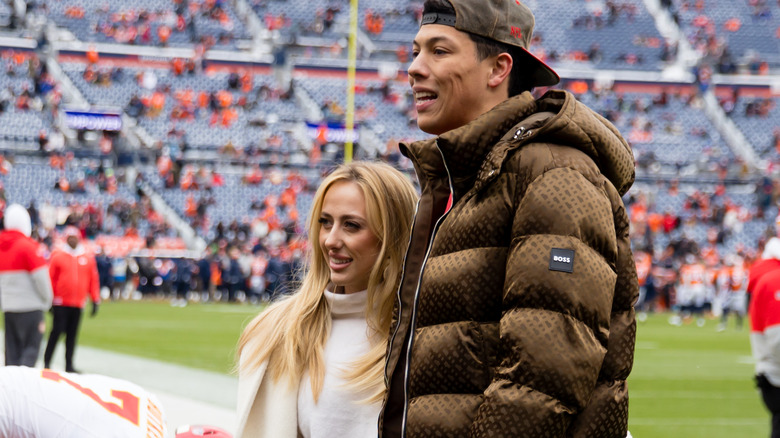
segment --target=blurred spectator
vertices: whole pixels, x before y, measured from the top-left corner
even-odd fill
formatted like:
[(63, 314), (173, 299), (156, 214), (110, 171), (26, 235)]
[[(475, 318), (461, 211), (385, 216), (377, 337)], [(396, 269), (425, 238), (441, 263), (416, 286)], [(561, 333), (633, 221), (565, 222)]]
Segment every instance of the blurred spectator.
[(175, 265), (174, 272), (174, 279), (173, 281), (176, 294), (174, 299), (171, 304), (174, 306), (182, 307), (186, 306), (188, 299), (188, 295), (192, 287), (194, 264), (192, 260), (182, 257), (174, 260)]
[(245, 291), (245, 277), (242, 269), (239, 263), (240, 251), (238, 247), (234, 246), (227, 247), (227, 257), (223, 263), (222, 280), (226, 287), (228, 294), (228, 302), (235, 302), (239, 291)]
[(780, 301), (777, 297), (777, 292), (780, 287), (780, 270), (776, 269), (763, 275), (757, 283), (750, 303), (751, 331), (750, 337), (753, 356), (756, 362), (755, 369), (757, 385), (761, 391), (763, 400), (771, 415), (771, 437), (780, 437), (780, 358), (778, 354), (780, 350)]
[(67, 226), (64, 233), (67, 243), (53, 252), (50, 263), (50, 272), (54, 294), (52, 311), (53, 315), (52, 326), (44, 356), (44, 367), (49, 369), (57, 342), (63, 333), (66, 337), (66, 349), (65, 356), (67, 372), (76, 372), (73, 361), (79, 327), (83, 308), (89, 295), (92, 302), (92, 309), (89, 316), (95, 317), (100, 302), (99, 285), (99, 277), (94, 255), (88, 253), (81, 241), (81, 236), (79, 230), (72, 226)]
[(4, 313), (5, 353), (5, 364), (34, 367), (37, 360), (45, 327), (43, 312), (52, 305), (52, 286), (49, 277), (49, 269), (43, 257), (39, 243), (30, 238), (32, 226), (28, 212), (20, 204), (11, 204), (5, 209), (3, 218), (4, 230), (0, 232), (0, 251), (3, 255), (0, 259), (0, 304)]
[(111, 258), (105, 253), (104, 248), (99, 247), (95, 257), (99, 283), (100, 287), (100, 293), (101, 299), (109, 299), (114, 286), (113, 284), (114, 278), (112, 271), (113, 266)]

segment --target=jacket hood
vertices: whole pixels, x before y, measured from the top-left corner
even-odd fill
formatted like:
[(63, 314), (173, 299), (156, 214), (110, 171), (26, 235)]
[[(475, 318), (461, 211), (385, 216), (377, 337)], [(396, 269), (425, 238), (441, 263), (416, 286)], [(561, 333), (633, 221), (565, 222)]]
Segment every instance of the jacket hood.
[(419, 141), (409, 145), (401, 144), (401, 151), (415, 163), (423, 173), (430, 177), (439, 176), (448, 169), (455, 185), (459, 182), (474, 177), (490, 151), (501, 140), (514, 141), (512, 134), (521, 126), (526, 127), (527, 119), (533, 119), (532, 125), (535, 131), (528, 142), (546, 142), (573, 147), (589, 155), (622, 196), (633, 184), (635, 176), (634, 158), (630, 146), (611, 123), (579, 101), (571, 93), (554, 89), (536, 101), (529, 91), (506, 100), (468, 124), (445, 133), (438, 137)]
[(626, 141), (612, 123), (577, 100), (568, 92), (555, 90), (547, 93), (538, 102), (540, 111), (548, 111), (556, 113), (540, 131), (540, 141), (548, 141), (552, 143), (567, 145), (576, 148), (589, 155), (595, 162), (602, 173), (610, 180), (622, 197), (635, 181), (635, 162), (632, 150)]
[(31, 220), (28, 211), (22, 206), (18, 204), (11, 204), (6, 209), (4, 213), (4, 228), (7, 230), (13, 230), (18, 231), (28, 237), (31, 235)]
[(772, 237), (766, 244), (764, 250), (762, 254), (762, 259), (776, 259), (780, 260), (780, 238)]
[(0, 253), (8, 253), (16, 242), (25, 238), (22, 233), (16, 230), (5, 230), (0, 232)]

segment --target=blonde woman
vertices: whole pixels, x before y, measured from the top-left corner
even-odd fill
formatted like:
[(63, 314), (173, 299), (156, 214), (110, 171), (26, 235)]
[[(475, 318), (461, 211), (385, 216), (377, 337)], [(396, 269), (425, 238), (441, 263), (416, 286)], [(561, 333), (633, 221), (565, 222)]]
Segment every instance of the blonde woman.
[(239, 361), (238, 436), (246, 438), (321, 438), (330, 437), (347, 438), (376, 437), (378, 416), (385, 388), (383, 375), (385, 355), (394, 302), (417, 196), (408, 178), (388, 165), (380, 163), (354, 162), (339, 167), (322, 182), (315, 196), (308, 224), (310, 252), (303, 282), (297, 292), (272, 305), (247, 325), (239, 341)]

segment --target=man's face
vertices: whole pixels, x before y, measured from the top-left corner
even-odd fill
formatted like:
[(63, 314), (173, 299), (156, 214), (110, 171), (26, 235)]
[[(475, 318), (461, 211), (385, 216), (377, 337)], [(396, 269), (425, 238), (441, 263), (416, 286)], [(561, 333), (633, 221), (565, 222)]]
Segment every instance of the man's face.
[(72, 248), (74, 248), (74, 249), (78, 246), (79, 242), (79, 238), (77, 236), (69, 235), (66, 240), (68, 245)]
[(431, 134), (438, 135), (467, 124), (491, 108), (495, 102), (490, 102), (485, 97), (489, 89), (488, 80), (493, 68), (495, 57), (489, 57), (481, 61), (477, 57), (476, 45), (467, 34), (449, 26), (436, 24), (422, 25), (413, 42), (413, 60), (408, 70), (410, 84), (413, 90), (420, 129)]

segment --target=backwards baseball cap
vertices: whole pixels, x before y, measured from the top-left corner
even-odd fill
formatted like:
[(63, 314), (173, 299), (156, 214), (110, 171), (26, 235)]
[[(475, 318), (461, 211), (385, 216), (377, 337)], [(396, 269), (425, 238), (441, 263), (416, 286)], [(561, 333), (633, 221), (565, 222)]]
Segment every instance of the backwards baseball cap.
[(548, 86), (557, 84), (560, 80), (558, 74), (543, 62), (528, 51), (535, 23), (535, 19), (531, 10), (519, 0), (448, 0), (455, 11), (455, 16), (433, 12), (424, 14), (420, 25), (433, 24), (447, 25), (461, 31), (477, 35), (509, 45), (521, 48), (528, 66), (534, 86)]

